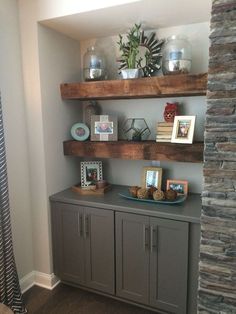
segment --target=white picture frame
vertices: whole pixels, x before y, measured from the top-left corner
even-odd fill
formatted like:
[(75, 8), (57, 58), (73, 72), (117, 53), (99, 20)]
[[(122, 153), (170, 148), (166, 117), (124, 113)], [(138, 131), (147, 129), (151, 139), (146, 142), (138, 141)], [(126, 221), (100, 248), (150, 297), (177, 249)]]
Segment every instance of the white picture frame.
[(174, 123), (172, 132), (171, 143), (175, 143), (192, 144), (193, 142), (194, 129), (195, 125), (196, 116), (175, 116), (174, 121)]
[(102, 168), (102, 162), (100, 161), (88, 161), (84, 162), (81, 162), (81, 187), (87, 187), (96, 185), (96, 182), (103, 179)]

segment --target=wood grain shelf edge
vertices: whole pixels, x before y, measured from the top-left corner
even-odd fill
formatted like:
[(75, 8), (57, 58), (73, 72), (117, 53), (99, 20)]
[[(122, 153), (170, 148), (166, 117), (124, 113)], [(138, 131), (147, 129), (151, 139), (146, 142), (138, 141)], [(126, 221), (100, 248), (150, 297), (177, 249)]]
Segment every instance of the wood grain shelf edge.
[(111, 158), (135, 160), (156, 160), (175, 161), (182, 162), (201, 163), (203, 160), (203, 151), (204, 145), (202, 142), (198, 142), (191, 144), (160, 143), (153, 141), (132, 142), (126, 141), (96, 142), (88, 141), (82, 142), (71, 140), (63, 142), (64, 152), (65, 155), (84, 157), (105, 158)]
[(77, 99), (81, 100), (92, 99), (124, 99), (147, 98), (155, 98), (189, 96), (193, 96), (206, 95), (207, 83), (207, 73), (202, 73), (200, 74), (190, 74), (172, 75), (156, 77), (151, 77), (135, 79), (121, 80), (110, 80), (86, 82), (70, 83), (65, 83), (60, 85), (61, 95), (62, 99)]

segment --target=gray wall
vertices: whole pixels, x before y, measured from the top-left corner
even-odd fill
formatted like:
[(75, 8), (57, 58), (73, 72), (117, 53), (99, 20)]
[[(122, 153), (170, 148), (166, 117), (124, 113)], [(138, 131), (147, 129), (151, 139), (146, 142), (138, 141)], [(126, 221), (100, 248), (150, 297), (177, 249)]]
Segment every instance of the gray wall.
[(33, 252), (32, 237), (31, 214), (30, 184), (29, 179), (29, 164), (27, 130), (25, 115), (25, 104), (22, 74), (21, 57), (20, 36), (18, 18), (18, 9), (16, 0), (0, 0), (0, 39), (1, 43), (0, 56), (0, 87), (2, 98), (3, 117), (7, 158), (8, 178), (13, 238), (13, 242), (16, 262), (18, 271), (20, 277), (31, 272), (33, 268)]

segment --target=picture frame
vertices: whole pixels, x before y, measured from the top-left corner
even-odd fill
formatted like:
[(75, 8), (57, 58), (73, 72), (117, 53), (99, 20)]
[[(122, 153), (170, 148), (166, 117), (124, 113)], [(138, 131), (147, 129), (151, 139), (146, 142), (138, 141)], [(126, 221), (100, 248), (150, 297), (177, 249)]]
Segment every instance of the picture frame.
[(92, 115), (91, 118), (91, 141), (117, 141), (118, 139), (117, 121), (117, 117), (116, 116), (108, 115)]
[(84, 141), (88, 139), (90, 134), (90, 133), (89, 129), (86, 124), (82, 123), (75, 123), (71, 128), (71, 135), (74, 140), (80, 141)]
[(177, 195), (187, 195), (188, 193), (188, 181), (184, 180), (174, 180), (168, 179), (167, 182), (166, 186), (166, 190), (167, 190), (171, 189), (176, 191), (177, 193)]
[(150, 188), (152, 186), (156, 187), (157, 189), (161, 189), (162, 179), (162, 168), (156, 167), (145, 167), (143, 168), (142, 181), (142, 187), (146, 188)]
[(194, 129), (195, 125), (196, 116), (175, 116), (174, 121), (173, 129), (172, 132), (171, 143), (179, 143), (192, 144), (193, 142)]
[(86, 162), (81, 162), (81, 187), (88, 187), (96, 185), (96, 182), (103, 179), (102, 166), (102, 162), (100, 161), (84, 161)]

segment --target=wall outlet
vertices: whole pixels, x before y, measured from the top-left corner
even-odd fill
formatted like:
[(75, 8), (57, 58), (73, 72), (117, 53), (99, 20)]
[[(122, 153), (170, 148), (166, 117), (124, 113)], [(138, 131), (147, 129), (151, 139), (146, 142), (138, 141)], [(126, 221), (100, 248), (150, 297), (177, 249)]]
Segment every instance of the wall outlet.
[(154, 167), (160, 167), (160, 161), (157, 161), (153, 160), (155, 161), (151, 161), (151, 165)]

